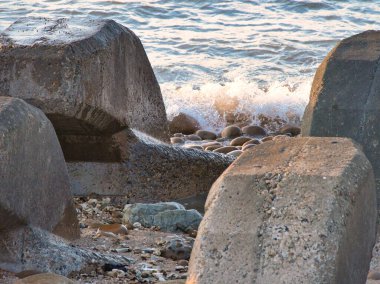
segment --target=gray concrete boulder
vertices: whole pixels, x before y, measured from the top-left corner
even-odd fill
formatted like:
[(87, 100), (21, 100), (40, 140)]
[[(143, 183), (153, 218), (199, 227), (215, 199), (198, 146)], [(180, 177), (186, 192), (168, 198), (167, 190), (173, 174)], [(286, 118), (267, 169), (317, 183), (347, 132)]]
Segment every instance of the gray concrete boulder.
[(125, 205), (123, 212), (123, 222), (130, 225), (134, 224), (135, 222), (139, 222), (142, 226), (147, 227), (157, 226), (163, 231), (176, 231), (180, 230), (184, 231), (193, 230), (197, 230), (203, 216), (197, 211), (193, 209), (187, 210), (181, 204), (174, 202), (158, 202), (160, 203), (148, 204), (138, 203)]
[(80, 145), (85, 144), (81, 149), (86, 149), (86, 159), (105, 161), (114, 158), (106, 152), (111, 151), (110, 136), (126, 127), (134, 128), (160, 139), (168, 140), (167, 119), (160, 89), (142, 44), (136, 35), (125, 27), (111, 20), (75, 19), (53, 19), (28, 17), (19, 19), (4, 31), (0, 36), (0, 94), (21, 98), (42, 110), (52, 122), (60, 139), (66, 159), (82, 159)]
[(187, 283), (365, 283), (376, 234), (376, 194), (372, 167), (358, 145), (346, 138), (295, 138), (287, 140), (266, 142), (247, 151), (215, 182), (209, 194), (206, 204), (206, 213), (200, 226), (191, 256)]
[(140, 132), (127, 129), (112, 136), (117, 153), (120, 157), (121, 163), (80, 162), (73, 161), (67, 163), (69, 173), (71, 180), (72, 189), (75, 195), (88, 195), (92, 193), (104, 195), (118, 195), (129, 196), (129, 203), (168, 201), (188, 197), (209, 191), (213, 183), (226, 168), (234, 161), (235, 157), (208, 152), (171, 146), (154, 139)]
[(378, 190), (380, 189), (380, 129), (377, 124), (380, 119), (380, 69), (379, 65), (380, 51), (380, 31), (368, 31), (343, 40), (327, 55), (319, 67), (315, 75), (310, 95), (310, 101), (304, 113), (301, 132), (303, 136), (315, 136), (348, 137), (353, 139), (361, 144), (365, 153), (373, 166)]
[(59, 237), (41, 229), (30, 227), (24, 227), (1, 234), (1, 238), (4, 245), (0, 246), (0, 268), (8, 271), (17, 272), (25, 271), (29, 270), (54, 273), (68, 277), (72, 273), (79, 272), (83, 270), (91, 271), (106, 264), (115, 265), (123, 265), (128, 266), (133, 260), (124, 256), (116, 255), (103, 254), (79, 248), (68, 243)]
[(4, 97), (0, 97), (0, 229), (0, 233), (28, 224), (58, 234), (67, 238), (74, 238), (79, 237), (79, 228), (75, 210), (72, 203), (72, 195), (70, 189), (69, 179), (62, 151), (52, 125), (42, 111), (19, 99)]

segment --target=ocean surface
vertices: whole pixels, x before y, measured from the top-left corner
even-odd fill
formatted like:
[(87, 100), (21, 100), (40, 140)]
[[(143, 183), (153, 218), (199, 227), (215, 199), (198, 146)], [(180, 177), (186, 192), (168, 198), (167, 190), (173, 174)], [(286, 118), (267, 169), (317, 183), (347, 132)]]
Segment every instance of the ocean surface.
[(256, 119), (261, 115), (276, 117), (298, 124), (308, 100), (312, 79), (317, 67), (331, 48), (341, 39), (369, 29), (380, 29), (380, 1), (318, 1), (308, 0), (302, 1), (268, 0), (260, 1), (238, 0), (143, 0), (139, 1), (121, 0), (116, 1), (106, 0), (0, 0), (0, 32), (21, 16), (30, 16), (78, 18), (85, 17), (114, 19), (133, 30), (141, 39), (160, 84), (169, 118), (180, 112), (185, 112), (197, 118), (204, 128), (217, 130), (225, 125), (224, 111), (240, 113)]

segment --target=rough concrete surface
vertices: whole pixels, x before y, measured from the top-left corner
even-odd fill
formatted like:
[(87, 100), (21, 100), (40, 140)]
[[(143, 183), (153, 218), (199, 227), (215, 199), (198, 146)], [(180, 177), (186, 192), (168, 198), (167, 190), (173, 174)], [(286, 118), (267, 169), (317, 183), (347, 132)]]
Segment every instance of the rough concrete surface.
[(206, 192), (208, 192), (213, 183), (235, 158), (215, 153), (192, 149), (187, 149), (180, 147), (174, 147), (155, 140), (140, 132), (127, 129), (116, 134), (112, 137), (118, 144), (118, 154), (121, 162), (110, 163), (90, 162), (67, 162), (73, 191), (75, 195), (88, 195), (92, 193), (107, 195), (122, 195), (130, 197), (130, 202), (153, 202), (166, 201), (183, 198)]
[(377, 124), (380, 118), (380, 31), (368, 31), (343, 40), (327, 55), (319, 67), (315, 75), (310, 95), (310, 100), (303, 117), (302, 136), (331, 136), (348, 137), (353, 139), (361, 144), (365, 153), (373, 167), (379, 190), (380, 186), (380, 129)]
[(19, 99), (4, 97), (0, 97), (0, 220), (0, 236), (4, 231), (8, 231), (26, 224), (38, 227), (49, 231), (53, 231), (67, 238), (74, 238), (79, 237), (79, 228), (75, 210), (72, 204), (72, 195), (70, 189), (69, 179), (62, 151), (52, 125), (42, 111)]
[[(168, 140), (167, 119), (160, 89), (144, 49), (138, 37), (127, 28), (111, 20), (77, 19), (56, 19), (28, 17), (17, 20), (0, 35), (0, 95), (23, 98), (29, 103), (42, 109), (52, 122), (60, 139), (70, 140), (66, 137), (89, 135), (92, 140), (100, 140), (126, 127), (134, 128), (147, 133), (159, 139)], [(64, 152), (70, 151), (70, 145), (63, 144)]]
[(206, 204), (206, 213), (200, 227), (191, 257), (187, 283), (351, 283), (356, 284), (365, 283), (376, 233), (376, 195), (372, 166), (359, 148), (352, 140), (343, 138), (295, 138), (293, 139), (267, 142), (243, 153), (214, 184), (209, 194)]

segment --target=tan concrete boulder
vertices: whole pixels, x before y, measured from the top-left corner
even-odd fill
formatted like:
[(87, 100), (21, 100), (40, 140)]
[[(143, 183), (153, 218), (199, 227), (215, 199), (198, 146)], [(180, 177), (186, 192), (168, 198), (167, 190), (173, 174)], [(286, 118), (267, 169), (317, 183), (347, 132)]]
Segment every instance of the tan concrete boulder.
[(125, 27), (111, 20), (73, 19), (53, 19), (28, 17), (19, 19), (4, 31), (0, 36), (0, 94), (7, 96), (19, 97), (43, 110), (53, 124), (59, 137), (66, 159), (82, 159), (81, 152), (75, 144), (85, 144), (88, 159), (103, 161), (109, 159), (107, 153), (112, 146), (108, 144), (110, 135), (126, 127), (134, 128), (160, 139), (168, 140), (167, 122), (165, 109), (160, 89), (141, 42), (135, 34)]
[(296, 138), (282, 141), (268, 141), (243, 153), (237, 161), (214, 183), (206, 202), (206, 213), (201, 223), (191, 256), (187, 283), (353, 283), (365, 283), (376, 233), (376, 194), (371, 164), (355, 143), (345, 138)]
[(310, 95), (310, 101), (304, 113), (301, 132), (303, 136), (315, 136), (348, 137), (353, 139), (361, 144), (365, 153), (373, 166), (378, 190), (380, 189), (380, 129), (377, 124), (380, 119), (380, 69), (379, 65), (380, 51), (380, 31), (368, 31), (343, 40), (327, 55), (319, 67), (315, 75)]
[(73, 207), (68, 174), (62, 151), (52, 125), (41, 110), (29, 105), (22, 100), (6, 97), (0, 97), (0, 233), (28, 224), (48, 231), (52, 231), (67, 238), (74, 238), (79, 237), (79, 228), (75, 211)]

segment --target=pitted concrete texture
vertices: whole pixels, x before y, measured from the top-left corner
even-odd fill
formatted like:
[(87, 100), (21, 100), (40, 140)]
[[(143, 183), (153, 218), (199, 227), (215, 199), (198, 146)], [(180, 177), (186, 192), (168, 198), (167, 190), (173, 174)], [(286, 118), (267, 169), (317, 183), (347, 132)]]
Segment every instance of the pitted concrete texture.
[(112, 136), (115, 147), (120, 158), (121, 162), (104, 163), (96, 162), (67, 162), (71, 183), (71, 187), (74, 194), (79, 196), (88, 195), (92, 193), (103, 195), (121, 195), (129, 197), (130, 202), (153, 202), (166, 201), (184, 198), (208, 192), (213, 183), (234, 160), (234, 157), (200, 150), (171, 146), (156, 140), (140, 132), (127, 129)]
[(191, 257), (187, 283), (349, 283), (356, 284), (365, 283), (376, 233), (376, 196), (373, 172), (371, 165), (358, 146), (352, 140), (344, 138), (295, 138), (287, 140), (266, 142), (243, 153), (214, 184), (207, 199), (205, 216), (200, 226)]
[[(111, 20), (71, 19), (53, 19), (28, 17), (17, 20), (0, 35), (0, 95), (20, 98), (41, 109), (52, 122), (60, 139), (65, 141), (63, 147), (64, 155), (71, 159), (73, 149), (68, 142), (77, 143), (73, 136), (88, 136), (91, 142), (100, 140), (127, 127), (138, 129), (159, 139), (168, 140), (168, 129), (165, 109), (160, 89), (142, 44), (137, 36), (127, 28)], [(91, 160), (100, 160), (98, 155)]]
[(305, 111), (302, 124), (302, 136), (345, 137), (351, 138), (360, 143), (363, 147), (364, 152), (370, 161), (374, 170), (378, 192), (380, 188), (380, 129), (377, 124), (380, 118), (380, 31), (368, 31), (343, 40), (326, 56), (316, 72), (312, 86), (309, 103)]
[(72, 203), (72, 195), (70, 189), (69, 179), (62, 151), (52, 125), (43, 112), (20, 99), (5, 97), (0, 97), (0, 232), (0, 236), (5, 232), (27, 224), (51, 231), (67, 238), (74, 238), (79, 237), (79, 227), (75, 210)]

